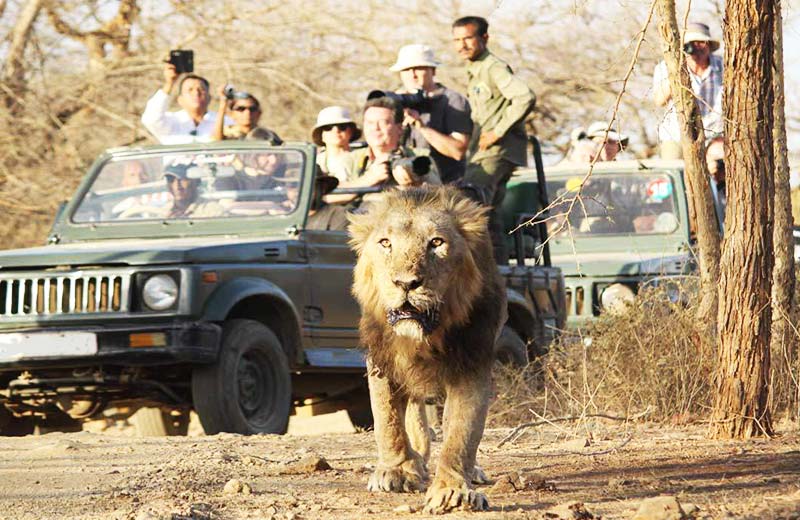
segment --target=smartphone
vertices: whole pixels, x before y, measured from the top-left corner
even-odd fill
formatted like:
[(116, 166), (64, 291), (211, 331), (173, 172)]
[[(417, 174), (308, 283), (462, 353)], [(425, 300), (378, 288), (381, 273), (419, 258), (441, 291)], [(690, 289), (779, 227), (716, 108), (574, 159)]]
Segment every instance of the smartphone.
[(171, 50), (168, 62), (174, 65), (178, 74), (193, 72), (193, 50), (177, 50)]

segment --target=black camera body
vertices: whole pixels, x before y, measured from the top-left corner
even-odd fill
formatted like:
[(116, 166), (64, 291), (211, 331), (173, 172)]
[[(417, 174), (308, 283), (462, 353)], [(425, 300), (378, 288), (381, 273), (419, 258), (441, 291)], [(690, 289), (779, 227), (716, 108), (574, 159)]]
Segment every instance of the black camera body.
[(403, 107), (415, 110), (419, 112), (429, 112), (431, 99), (425, 93), (422, 88), (410, 93), (399, 93), (388, 90), (374, 90), (370, 92), (367, 97), (368, 101), (376, 98), (385, 97), (390, 98)]
[(168, 62), (169, 63), (175, 66), (176, 72), (179, 74), (193, 72), (193, 50), (171, 50)]
[(699, 49), (694, 45), (694, 42), (688, 42), (684, 44), (683, 48), (683, 52), (688, 55), (693, 55), (698, 52)]

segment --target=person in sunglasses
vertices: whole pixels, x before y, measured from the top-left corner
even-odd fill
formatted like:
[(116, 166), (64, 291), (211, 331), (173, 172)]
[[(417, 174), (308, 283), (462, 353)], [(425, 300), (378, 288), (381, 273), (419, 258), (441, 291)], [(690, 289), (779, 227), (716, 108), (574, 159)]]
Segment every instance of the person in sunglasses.
[(328, 106), (319, 112), (316, 123), (312, 131), (312, 142), (323, 149), (317, 153), (317, 163), (323, 173), (334, 176), (341, 182), (347, 182), (353, 175), (355, 165), (353, 157), (350, 153), (350, 143), (358, 139), (361, 135), (361, 131), (351, 116), (350, 112), (347, 108), (339, 106)]
[[(257, 125), (262, 114), (259, 101), (251, 94), (241, 91), (235, 91), (226, 95), (225, 88), (220, 88), (219, 93), (219, 107), (217, 114), (214, 131), (212, 135), (213, 140), (256, 138), (266, 140), (268, 144), (276, 146), (283, 144), (283, 140), (274, 131)], [(225, 118), (228, 114), (233, 121), (234, 125), (225, 125)]]

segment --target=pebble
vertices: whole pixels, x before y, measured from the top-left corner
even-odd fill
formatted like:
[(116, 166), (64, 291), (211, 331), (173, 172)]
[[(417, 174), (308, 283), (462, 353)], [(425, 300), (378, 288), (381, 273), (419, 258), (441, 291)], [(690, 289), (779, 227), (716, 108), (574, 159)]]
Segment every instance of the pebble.
[(684, 512), (676, 497), (670, 496), (660, 496), (644, 500), (631, 520), (681, 520), (685, 518)]
[(244, 487), (241, 481), (237, 479), (230, 479), (225, 485), (223, 489), (223, 494), (236, 494), (242, 492)]
[(587, 510), (584, 504), (580, 502), (567, 502), (558, 505), (544, 513), (544, 518), (562, 520), (592, 520), (596, 518), (591, 512)]

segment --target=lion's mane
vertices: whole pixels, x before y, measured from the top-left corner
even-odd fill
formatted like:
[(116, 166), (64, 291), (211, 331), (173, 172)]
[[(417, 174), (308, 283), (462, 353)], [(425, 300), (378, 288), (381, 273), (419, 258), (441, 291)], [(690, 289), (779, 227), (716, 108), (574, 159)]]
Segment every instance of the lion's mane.
[[(370, 204), (366, 213), (350, 216), (351, 245), (358, 255), (354, 276), (353, 293), (362, 307), (360, 326), (361, 340), (374, 367), (413, 394), (423, 394), (445, 381), (471, 376), (491, 369), (495, 336), (505, 315), (505, 290), (494, 260), (487, 228), (488, 210), (463, 196), (459, 190), (451, 187), (387, 192), (380, 200)], [(402, 261), (411, 266), (421, 266), (420, 280), (434, 288), (429, 290), (438, 310), (438, 326), (428, 335), (415, 341), (399, 336), (387, 319), (387, 287), (392, 288), (387, 278), (393, 276), (385, 253), (378, 244), (385, 237), (398, 244), (397, 255), (405, 255)], [(423, 259), (425, 249), (418, 244), (431, 239), (417, 230), (428, 223), (451, 238), (448, 253), (444, 259), (447, 280), (436, 279), (440, 275), (435, 263)]]

